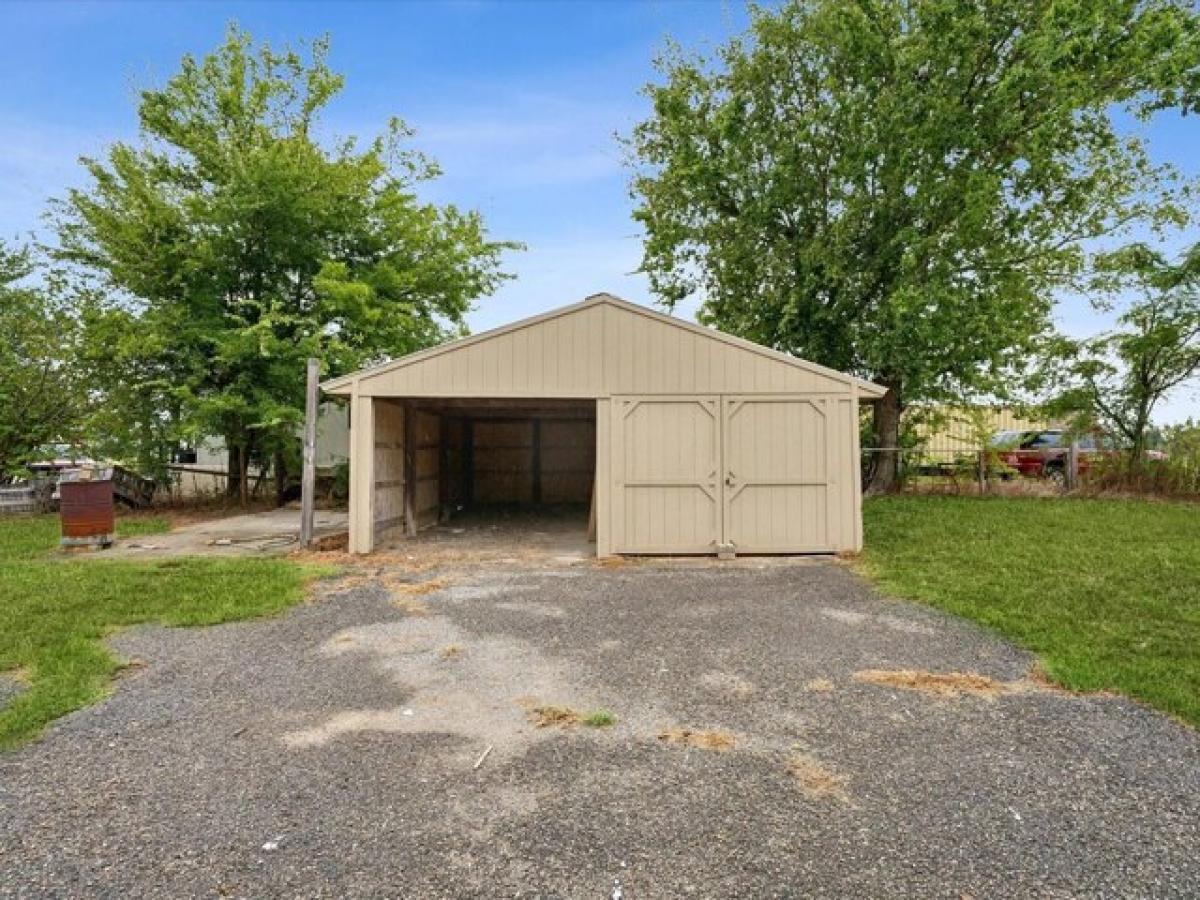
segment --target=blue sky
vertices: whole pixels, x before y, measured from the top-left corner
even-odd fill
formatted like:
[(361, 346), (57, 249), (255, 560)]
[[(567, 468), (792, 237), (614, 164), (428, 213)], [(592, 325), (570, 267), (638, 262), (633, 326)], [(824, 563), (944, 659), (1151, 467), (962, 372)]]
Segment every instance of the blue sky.
[[(647, 111), (638, 89), (654, 76), (651, 62), (669, 35), (689, 48), (711, 48), (746, 27), (745, 6), (720, 0), (482, 2), (198, 3), (14, 3), (0, 3), (0, 31), (8, 38), (0, 62), (0, 81), (9, 87), (0, 100), (0, 236), (9, 239), (40, 229), (45, 200), (82, 181), (77, 159), (136, 134), (135, 92), (170, 76), (184, 53), (202, 54), (220, 43), (227, 24), (235, 20), (256, 38), (279, 46), (326, 33), (332, 37), (332, 67), (346, 75), (347, 86), (326, 117), (331, 133), (371, 136), (394, 114), (416, 129), (415, 145), (441, 163), (446, 175), (427, 191), (431, 198), (481, 210), (495, 237), (523, 241), (529, 250), (509, 258), (507, 268), (519, 277), (482, 303), (468, 321), (477, 331), (606, 290), (640, 303), (652, 302), (644, 279), (636, 274), (641, 238), (630, 214), (626, 172), (614, 134), (626, 132)], [(1154, 155), (1200, 177), (1200, 118), (1161, 117), (1148, 128)], [(1083, 301), (1075, 298), (1060, 305), (1058, 323), (1072, 335), (1094, 334), (1107, 323)], [(1200, 394), (1194, 389), (1180, 393), (1158, 417), (1162, 422), (1200, 414)]]

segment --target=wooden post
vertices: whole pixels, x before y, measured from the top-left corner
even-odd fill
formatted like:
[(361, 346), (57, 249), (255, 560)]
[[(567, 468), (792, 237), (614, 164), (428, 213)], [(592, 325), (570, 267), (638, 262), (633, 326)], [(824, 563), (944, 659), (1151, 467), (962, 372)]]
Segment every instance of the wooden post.
[(315, 480), (315, 446), (318, 409), (319, 375), (319, 361), (315, 358), (309, 358), (307, 362), (307, 372), (305, 418), (303, 441), (302, 483), (300, 542), (301, 547), (308, 547), (313, 540)]
[(979, 490), (981, 495), (985, 493), (987, 489), (986, 476), (986, 469), (987, 449), (980, 449), (978, 459), (978, 476)]
[(439, 505), (438, 514), (438, 524), (445, 524), (450, 520), (451, 512), (449, 485), (449, 465), (448, 422), (446, 411), (442, 410), (438, 416), (438, 501)]
[(351, 468), (350, 473), (351, 483), (349, 503), (350, 521), (350, 552), (360, 554), (372, 553), (374, 540), (375, 502), (375, 445), (374, 398), (362, 394), (359, 382), (355, 381), (352, 388), (350, 427)]
[(533, 418), (532, 423), (532, 458), (531, 462), (532, 470), (532, 504), (539, 505), (542, 501), (541, 442), (541, 422), (540, 418)]
[(416, 423), (417, 415), (415, 407), (410, 402), (404, 405), (404, 444), (403, 451), (404, 473), (404, 516), (405, 532), (408, 537), (416, 537), (418, 532), (416, 505), (417, 476), (416, 469), (416, 446), (417, 434)]
[(469, 507), (473, 505), (475, 489), (474, 480), (474, 454), (475, 448), (474, 419), (464, 419), (463, 452), (462, 456), (463, 474), (463, 505)]
[(1079, 461), (1079, 445), (1077, 439), (1073, 439), (1069, 446), (1067, 457), (1067, 463), (1065, 473), (1065, 486), (1068, 491), (1073, 490), (1077, 487), (1078, 483)]

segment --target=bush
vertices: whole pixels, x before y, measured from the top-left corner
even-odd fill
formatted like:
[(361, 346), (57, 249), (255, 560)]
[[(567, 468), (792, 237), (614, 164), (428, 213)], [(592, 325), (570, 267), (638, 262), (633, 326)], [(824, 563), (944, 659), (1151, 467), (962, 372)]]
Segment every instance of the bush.
[(1163, 457), (1146, 459), (1140, 466), (1132, 465), (1126, 455), (1107, 457), (1095, 461), (1087, 479), (1088, 487), (1095, 490), (1128, 492), (1181, 497), (1200, 497), (1200, 424), (1190, 419), (1185, 422), (1162, 429), (1162, 445)]

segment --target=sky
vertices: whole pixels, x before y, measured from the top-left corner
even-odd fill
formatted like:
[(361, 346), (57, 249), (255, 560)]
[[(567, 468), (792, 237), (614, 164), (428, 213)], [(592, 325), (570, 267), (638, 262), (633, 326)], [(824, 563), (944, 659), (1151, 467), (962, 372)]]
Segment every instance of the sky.
[[(517, 276), (468, 316), (471, 330), (480, 331), (605, 291), (648, 305), (655, 300), (638, 268), (642, 235), (630, 215), (629, 176), (617, 138), (648, 113), (640, 88), (656, 78), (652, 62), (669, 38), (692, 50), (712, 50), (748, 25), (744, 4), (725, 0), (539, 0), (535, 2), (256, 2), (0, 2), (0, 32), (7, 37), (0, 59), (0, 82), (8, 86), (0, 100), (0, 238), (47, 237), (42, 219), (47, 200), (85, 182), (77, 158), (101, 154), (112, 141), (136, 139), (136, 90), (165, 82), (186, 52), (201, 56), (218, 45), (231, 21), (277, 47), (329, 34), (332, 67), (346, 76), (346, 88), (325, 114), (329, 134), (373, 137), (396, 115), (416, 131), (413, 146), (437, 160), (445, 174), (423, 192), (430, 199), (480, 210), (494, 238), (524, 242), (527, 249), (506, 258), (506, 270)], [(1200, 118), (1159, 117), (1146, 131), (1154, 157), (1200, 178)], [(1110, 323), (1081, 298), (1064, 298), (1055, 317), (1061, 329), (1077, 337), (1095, 334)], [(1160, 423), (1200, 415), (1200, 388), (1190, 386), (1159, 411)]]

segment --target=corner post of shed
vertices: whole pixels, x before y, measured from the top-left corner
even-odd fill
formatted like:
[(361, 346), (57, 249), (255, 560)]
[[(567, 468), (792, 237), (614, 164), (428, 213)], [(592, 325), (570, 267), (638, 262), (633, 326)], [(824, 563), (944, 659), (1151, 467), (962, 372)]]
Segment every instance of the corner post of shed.
[(595, 517), (596, 556), (602, 558), (612, 555), (610, 520), (611, 486), (611, 400), (605, 397), (596, 400), (596, 434), (595, 463), (592, 513)]
[(375, 435), (373, 397), (362, 395), (359, 382), (355, 380), (352, 390), (350, 426), (351, 463), (349, 505), (349, 549), (351, 553), (364, 554), (372, 552), (374, 540), (374, 483)]
[(862, 489), (862, 458), (860, 424), (861, 419), (860, 404), (862, 397), (857, 385), (851, 383), (851, 394), (852, 425), (851, 430), (851, 476), (853, 504), (852, 512), (853, 518), (853, 541), (851, 550), (856, 553), (861, 552), (864, 545), (862, 517), (863, 500)]

